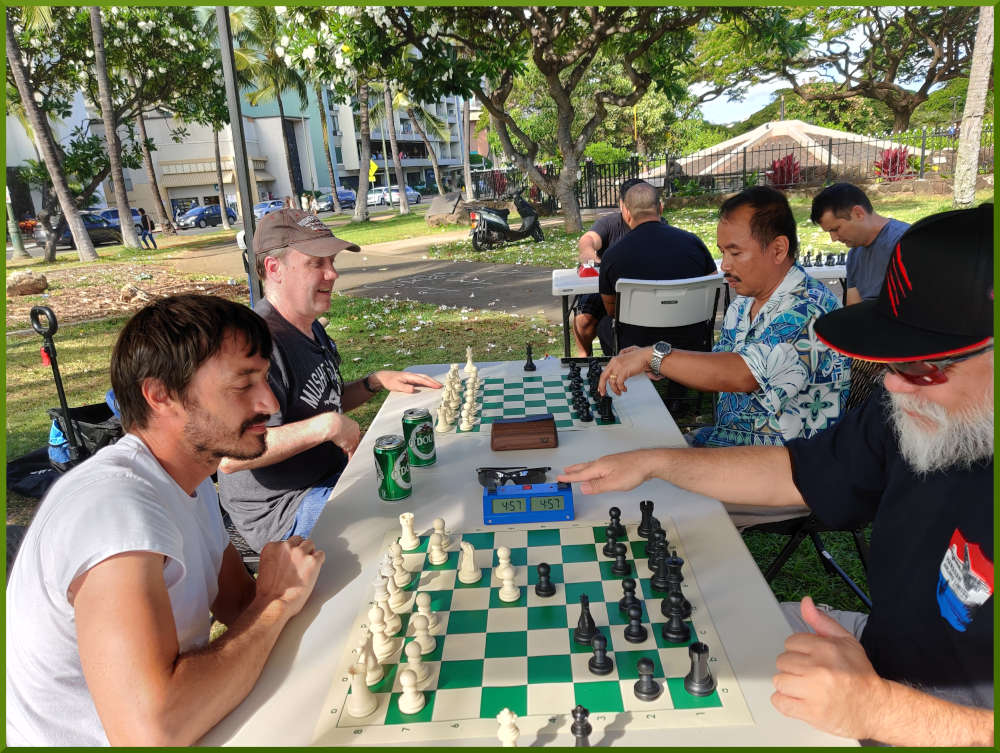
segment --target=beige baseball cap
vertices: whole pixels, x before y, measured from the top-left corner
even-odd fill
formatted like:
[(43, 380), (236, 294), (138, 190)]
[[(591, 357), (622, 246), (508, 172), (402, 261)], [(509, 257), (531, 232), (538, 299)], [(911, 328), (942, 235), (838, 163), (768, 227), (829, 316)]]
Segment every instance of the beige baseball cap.
[(254, 252), (257, 257), (277, 249), (291, 247), (305, 254), (316, 257), (326, 257), (333, 256), (343, 250), (359, 252), (361, 248), (356, 244), (337, 238), (326, 225), (313, 214), (295, 208), (286, 208), (265, 215), (257, 225), (253, 240)]

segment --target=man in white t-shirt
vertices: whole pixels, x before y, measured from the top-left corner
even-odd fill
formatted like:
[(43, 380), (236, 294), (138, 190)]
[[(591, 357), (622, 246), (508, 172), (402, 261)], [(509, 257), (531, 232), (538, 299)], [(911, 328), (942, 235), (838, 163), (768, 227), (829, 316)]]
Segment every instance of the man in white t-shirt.
[[(267, 382), (272, 339), (264, 321), (245, 306), (212, 296), (184, 295), (159, 300), (137, 313), (121, 332), (111, 358), (111, 379), (127, 436), (61, 477), (41, 503), (18, 554), (6, 592), (6, 742), (12, 746), (191, 745), (227, 714), (250, 692), (281, 630), (311, 594), (325, 555), (307, 539), (295, 537), (263, 547), (257, 581), (248, 575), (222, 524), (217, 495), (209, 478), (223, 456), (256, 457), (265, 451), (266, 420), (277, 404)], [(229, 626), (224, 635), (209, 644), (212, 617)]]

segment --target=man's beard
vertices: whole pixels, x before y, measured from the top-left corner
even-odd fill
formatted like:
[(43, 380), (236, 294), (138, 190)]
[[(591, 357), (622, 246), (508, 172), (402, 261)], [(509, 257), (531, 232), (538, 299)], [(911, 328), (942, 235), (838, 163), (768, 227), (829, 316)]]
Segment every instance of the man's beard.
[[(893, 426), (903, 458), (919, 476), (952, 468), (967, 469), (977, 463), (992, 459), (994, 452), (994, 411), (993, 386), (991, 382), (980, 399), (958, 411), (950, 412), (938, 404), (925, 401), (914, 395), (888, 392)], [(921, 417), (916, 418), (905, 411)]]
[(260, 457), (266, 450), (266, 435), (252, 435), (259, 440), (251, 445), (246, 438), (246, 432), (252, 425), (267, 421), (269, 416), (261, 414), (246, 421), (242, 424), (236, 437), (228, 436), (218, 428), (217, 424), (202, 415), (195, 419), (188, 421), (184, 428), (184, 436), (197, 454), (216, 461), (226, 457), (236, 460), (251, 460)]

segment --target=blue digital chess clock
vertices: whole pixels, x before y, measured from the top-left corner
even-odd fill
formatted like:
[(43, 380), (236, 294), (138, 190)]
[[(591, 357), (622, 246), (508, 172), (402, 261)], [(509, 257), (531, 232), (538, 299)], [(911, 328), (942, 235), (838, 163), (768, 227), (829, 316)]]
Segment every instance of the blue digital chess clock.
[(490, 486), (483, 489), (483, 515), (484, 523), (491, 525), (511, 523), (519, 523), (573, 520), (575, 516), (571, 485), (564, 482), (538, 484)]

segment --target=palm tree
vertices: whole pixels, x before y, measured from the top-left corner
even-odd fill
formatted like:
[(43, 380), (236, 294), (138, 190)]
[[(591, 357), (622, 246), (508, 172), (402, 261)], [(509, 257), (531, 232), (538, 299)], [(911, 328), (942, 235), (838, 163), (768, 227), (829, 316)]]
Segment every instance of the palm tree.
[(121, 144), (117, 132), (117, 120), (112, 104), (110, 84), (105, 53), (104, 34), (100, 7), (90, 6), (89, 11), (94, 47), (94, 67), (97, 79), (101, 111), (103, 120), (112, 180), (119, 217), (119, 225), (125, 246), (138, 249), (140, 245), (135, 226), (131, 220), (131, 211), (128, 204), (121, 158)]
[(450, 143), (451, 138), (450, 129), (445, 121), (427, 108), (423, 103), (414, 103), (407, 93), (403, 91), (397, 91), (393, 101), (396, 108), (405, 110), (410, 120), (424, 144), (431, 163), (439, 195), (445, 195), (440, 174), (440, 169), (436, 153), (427, 136), (428, 131), (432, 132), (440, 141)]
[(368, 177), (368, 168), (371, 157), (370, 145), (369, 90), (369, 82), (359, 75), (357, 83), (357, 97), (359, 105), (359, 131), (361, 144), (359, 157), (358, 188), (353, 217), (353, 221), (366, 222), (369, 218), (367, 207)]
[(295, 195), (298, 191), (294, 178), (288, 141), (282, 95), (289, 91), (298, 94), (302, 109), (306, 109), (308, 91), (306, 81), (298, 71), (288, 66), (285, 61), (279, 21), (273, 7), (251, 6), (238, 8), (231, 15), (234, 34), (238, 47), (235, 51), (236, 64), (256, 86), (255, 90), (248, 93), (248, 102), (254, 106), (262, 102), (276, 101), (278, 105), (286, 165), (291, 193)]
[[(176, 230), (171, 217), (164, 206), (151, 156), (151, 150), (149, 149), (147, 131), (141, 105), (139, 106), (135, 121), (140, 139), (140, 143), (145, 171), (150, 184), (151, 191), (153, 198), (153, 213), (163, 232), (170, 234), (176, 234)], [(139, 91), (132, 73), (128, 72), (128, 76), (134, 88)]]
[(342, 210), (339, 200), (337, 183), (330, 150), (330, 139), (326, 108), (320, 82), (314, 81), (314, 88), (320, 115), (321, 128), (324, 147), (324, 154), (330, 178), (332, 201), (335, 213), (340, 214)]
[(974, 203), (983, 117), (993, 55), (993, 6), (981, 6), (978, 26), (972, 56), (968, 90), (961, 126), (953, 189), (953, 200), (955, 208), (971, 208)]
[[(377, 94), (381, 92), (381, 101), (376, 101), (371, 107), (369, 116), (371, 120), (382, 123), (381, 129), (383, 149), (383, 160), (385, 164), (386, 178), (386, 188), (390, 188), (388, 174), (388, 160), (385, 154), (385, 136), (387, 132), (390, 137), (390, 146), (396, 178), (396, 183), (400, 188), (400, 214), (408, 214), (409, 210), (404, 187), (404, 178), (399, 154), (398, 143), (393, 114), (393, 102), (388, 81), (381, 82), (371, 82), (368, 87)], [(391, 191), (388, 197), (391, 206)]]

